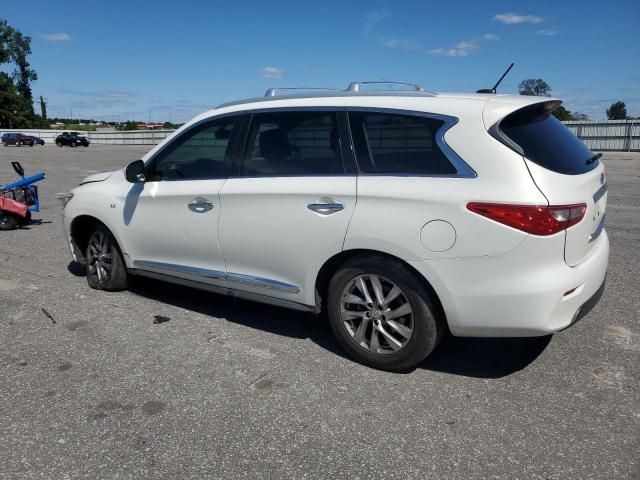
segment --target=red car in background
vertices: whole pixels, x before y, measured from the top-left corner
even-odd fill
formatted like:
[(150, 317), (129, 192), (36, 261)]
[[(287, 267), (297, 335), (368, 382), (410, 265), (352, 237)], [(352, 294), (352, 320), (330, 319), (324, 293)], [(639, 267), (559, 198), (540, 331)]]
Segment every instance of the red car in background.
[(19, 133), (6, 133), (2, 135), (1, 139), (3, 146), (15, 145), (15, 146), (19, 147), (23, 145), (33, 146), (36, 142), (35, 137), (30, 136)]

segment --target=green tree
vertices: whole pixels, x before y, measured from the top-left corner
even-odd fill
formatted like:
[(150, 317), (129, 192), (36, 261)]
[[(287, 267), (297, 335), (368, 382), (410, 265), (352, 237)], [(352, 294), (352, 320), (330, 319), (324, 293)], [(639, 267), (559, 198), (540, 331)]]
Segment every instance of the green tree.
[(573, 120), (580, 121), (586, 121), (590, 120), (589, 116), (583, 113), (575, 112), (572, 113), (573, 119)]
[(540, 79), (527, 79), (520, 82), (518, 89), (520, 95), (537, 96), (550, 96), (551, 88), (544, 80)]
[(558, 120), (563, 121), (567, 121), (574, 120), (572, 113), (563, 106), (558, 106), (557, 108), (552, 111), (552, 113)]
[(607, 118), (610, 120), (618, 120), (627, 119), (627, 112), (625, 103), (623, 101), (619, 101), (612, 104), (609, 109), (606, 110)]
[(31, 52), (31, 38), (10, 26), (6, 20), (0, 20), (0, 65), (7, 64), (13, 64), (15, 68), (11, 76), (4, 72), (0, 72), (0, 126), (4, 127), (27, 128), (38, 125), (40, 121), (33, 112), (33, 98), (31, 88), (31, 82), (37, 79), (37, 73), (31, 67), (27, 59)]

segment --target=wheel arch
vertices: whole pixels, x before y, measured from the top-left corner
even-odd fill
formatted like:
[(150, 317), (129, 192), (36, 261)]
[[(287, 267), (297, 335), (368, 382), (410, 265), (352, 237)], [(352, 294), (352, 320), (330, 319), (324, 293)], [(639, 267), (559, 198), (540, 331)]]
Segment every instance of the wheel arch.
[(384, 258), (401, 264), (417, 278), (422, 283), (429, 293), (436, 304), (440, 314), (448, 326), (445, 311), (442, 304), (441, 297), (428, 279), (414, 267), (409, 263), (394, 255), (380, 251), (368, 249), (352, 249), (350, 250), (344, 250), (330, 258), (322, 265), (316, 277), (315, 288), (316, 310), (319, 312), (324, 309), (327, 296), (328, 285), (332, 277), (344, 263), (356, 257), (363, 256), (375, 256)]
[(97, 224), (105, 227), (110, 231), (117, 243), (120, 250), (124, 254), (121, 241), (114, 230), (108, 223), (95, 216), (88, 214), (83, 214), (75, 217), (71, 222), (69, 231), (70, 239), (78, 261), (84, 264), (85, 260), (85, 253), (92, 227)]

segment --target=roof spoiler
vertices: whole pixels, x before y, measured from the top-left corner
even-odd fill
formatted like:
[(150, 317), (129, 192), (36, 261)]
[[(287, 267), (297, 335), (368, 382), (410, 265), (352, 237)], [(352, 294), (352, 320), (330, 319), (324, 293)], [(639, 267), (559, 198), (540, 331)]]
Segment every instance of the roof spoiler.
[(487, 130), (507, 116), (521, 109), (536, 106), (550, 113), (562, 104), (562, 100), (555, 98), (532, 96), (510, 96), (506, 97), (502, 96), (492, 97), (487, 101), (483, 109), (483, 122)]

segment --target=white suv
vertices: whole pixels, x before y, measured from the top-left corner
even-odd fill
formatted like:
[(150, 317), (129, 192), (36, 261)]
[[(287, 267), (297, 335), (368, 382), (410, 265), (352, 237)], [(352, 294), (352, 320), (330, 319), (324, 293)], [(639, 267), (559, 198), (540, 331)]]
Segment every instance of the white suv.
[(222, 105), (192, 120), (141, 159), (118, 171), (90, 176), (65, 197), (64, 228), (74, 259), (85, 264), (90, 287), (112, 291), (127, 288), (128, 275), (142, 275), (271, 304), (315, 312), (326, 311), (335, 335), (346, 350), (359, 361), (378, 368), (401, 371), (415, 366), (432, 351), (447, 328), (455, 336), (538, 336), (557, 332), (573, 324), (597, 302), (605, 284), (609, 247), (604, 225), (607, 194), (603, 164), (550, 113), (561, 101), (539, 97), (486, 94), (434, 94), (417, 87), (415, 91), (363, 91), (358, 83), (344, 91), (283, 95), (269, 91), (265, 97)]

